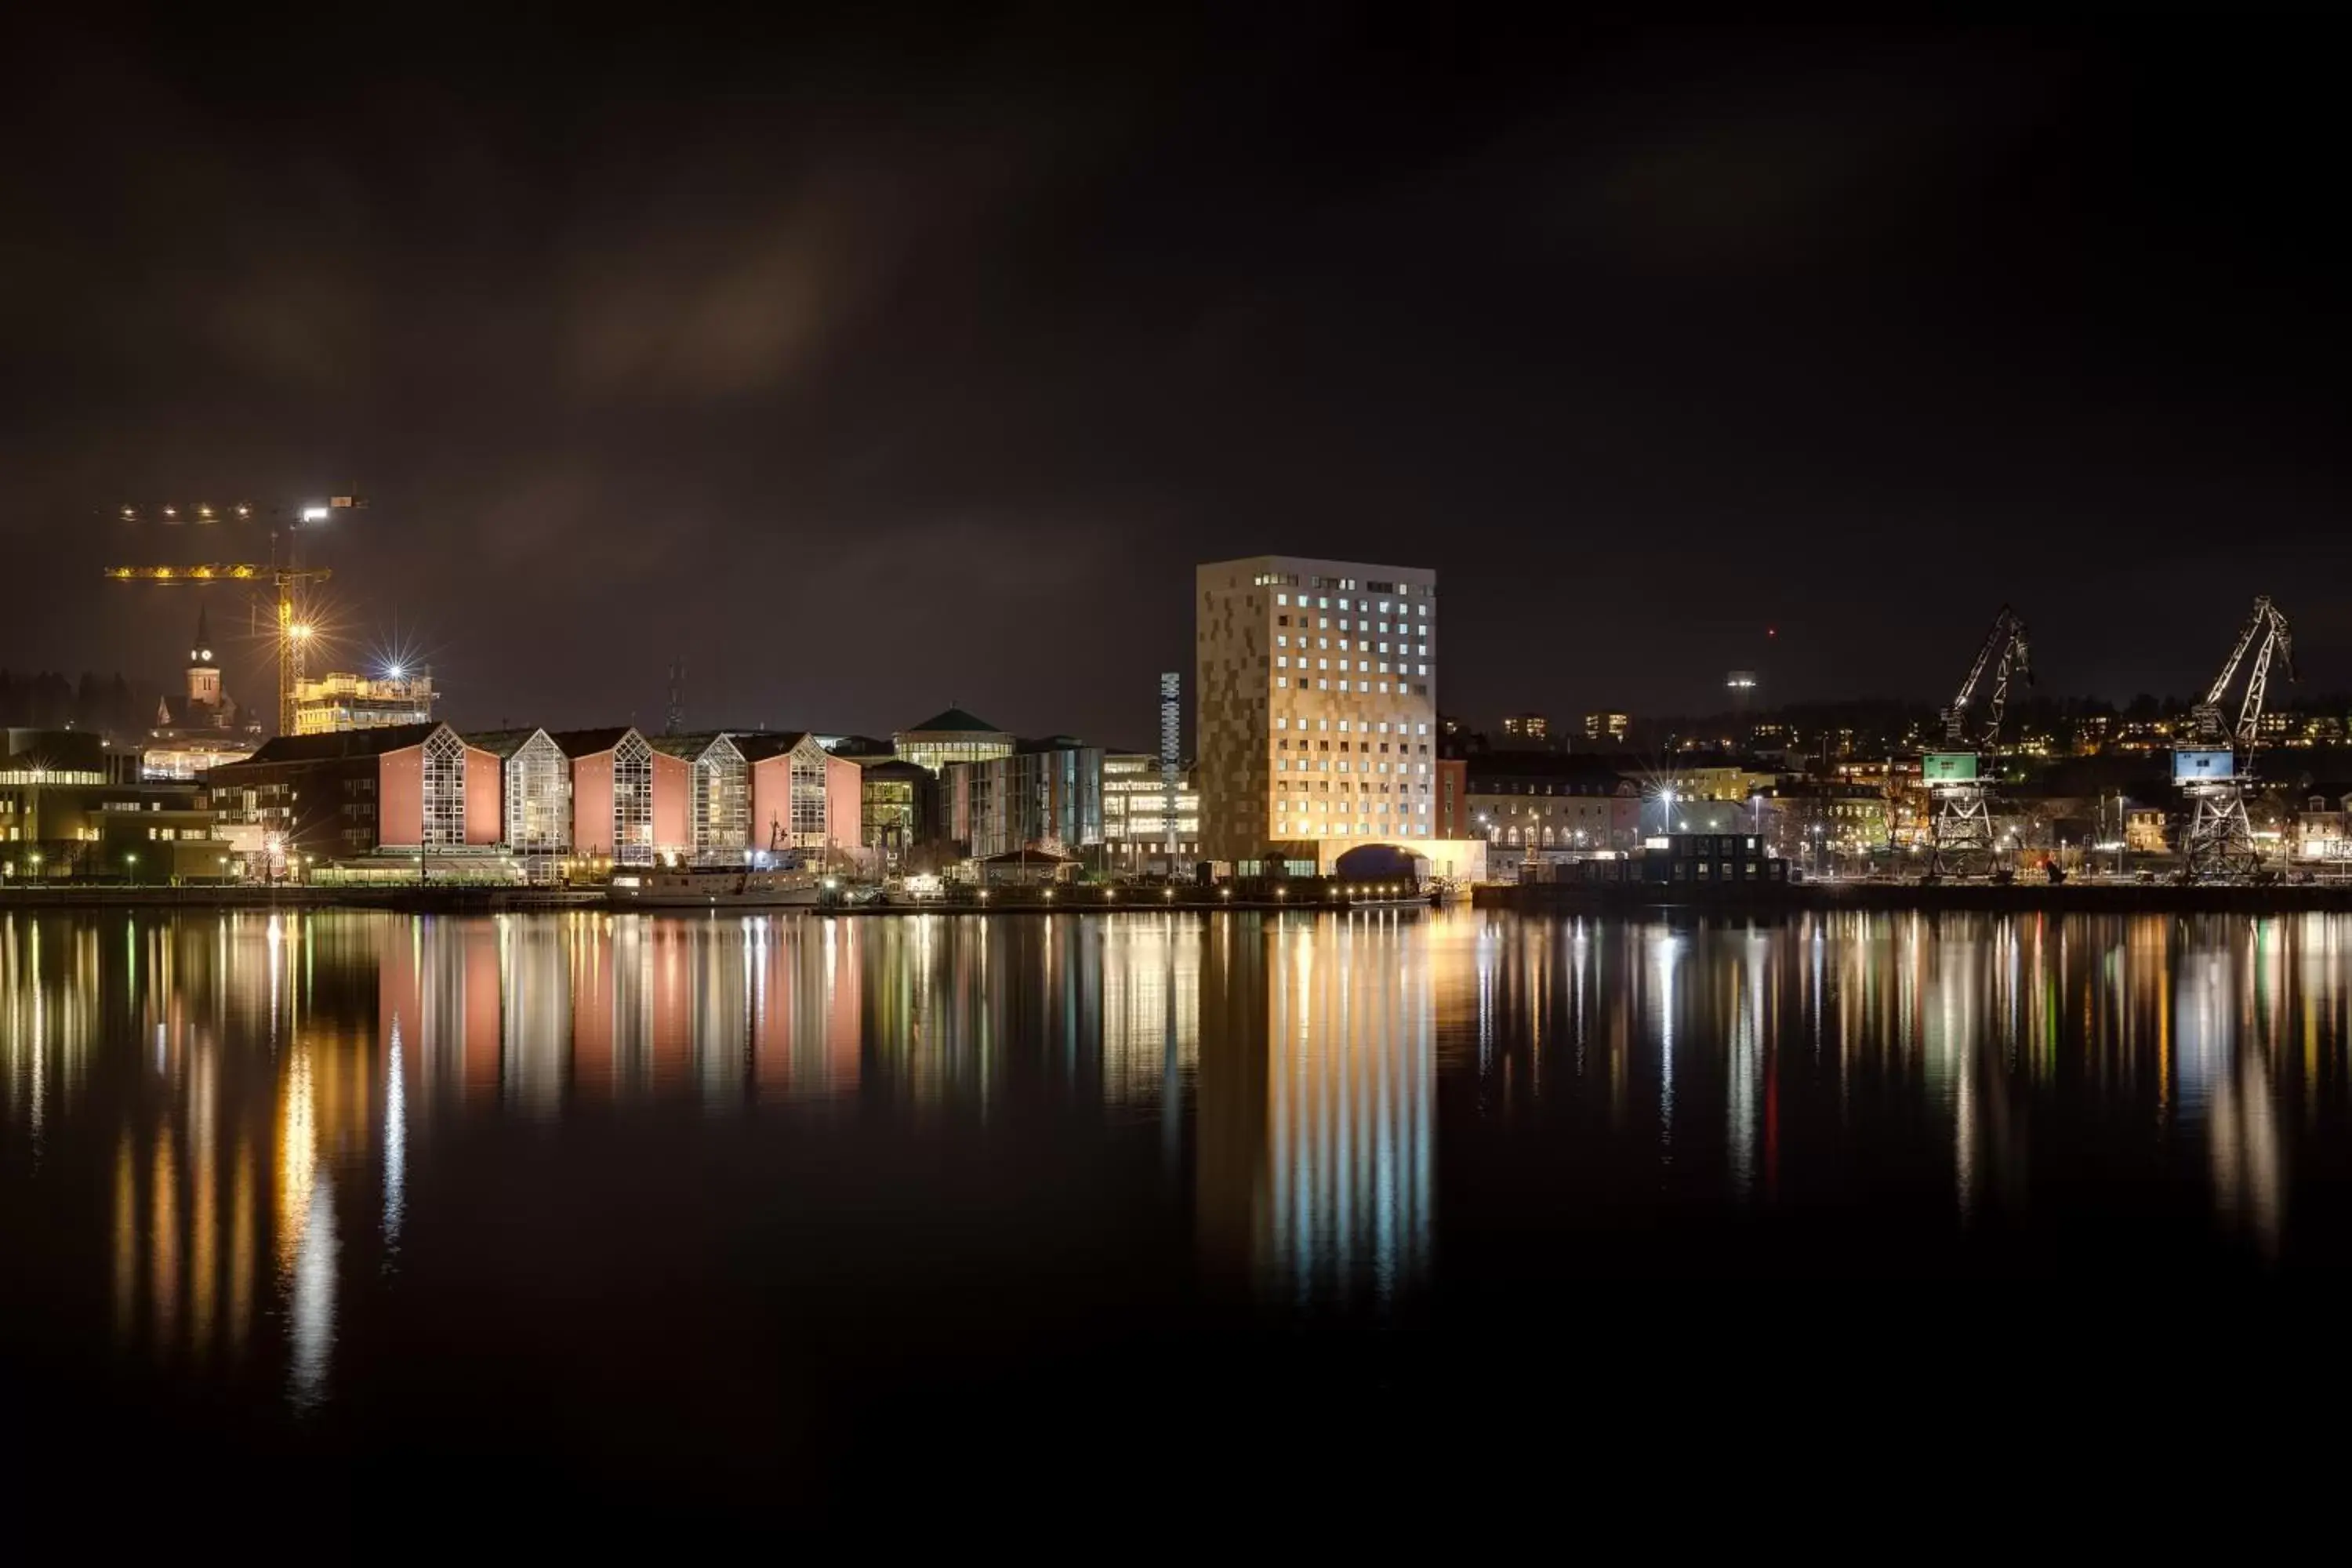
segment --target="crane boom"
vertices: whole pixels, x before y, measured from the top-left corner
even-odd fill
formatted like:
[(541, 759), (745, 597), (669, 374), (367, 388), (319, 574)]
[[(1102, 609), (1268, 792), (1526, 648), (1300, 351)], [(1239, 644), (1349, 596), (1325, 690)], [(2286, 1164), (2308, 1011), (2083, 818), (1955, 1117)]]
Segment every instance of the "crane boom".
[[(2258, 596), (2252, 612), (2202, 701), (2192, 710), (2192, 729), (2199, 741), (2217, 744), (2225, 739), (2250, 754), (2258, 745), (2261, 717), (2266, 702), (2269, 679), (2274, 663), (2294, 680), (2291, 626), (2269, 595)], [(2235, 725), (2224, 731), (2221, 706), (2251, 650), (2254, 658)]]
[[(2032, 684), (2027, 626), (2011, 605), (2003, 605), (1951, 703), (1943, 712), (1946, 742), (1956, 745), (1967, 743), (1967, 713), (1989, 667), (1997, 670), (1982, 735), (1983, 744), (1996, 743), (2013, 676)], [(2000, 655), (1995, 667), (1994, 653)]]

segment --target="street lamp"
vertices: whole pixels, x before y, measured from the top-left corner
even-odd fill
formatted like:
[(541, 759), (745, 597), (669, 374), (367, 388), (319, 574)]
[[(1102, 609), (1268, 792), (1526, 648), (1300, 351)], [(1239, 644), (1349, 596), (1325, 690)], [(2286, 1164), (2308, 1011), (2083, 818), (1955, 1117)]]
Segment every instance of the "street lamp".
[(134, 852), (126, 852), (125, 858), (129, 870), (129, 876), (131, 883), (134, 888), (137, 884), (136, 872), (138, 855)]

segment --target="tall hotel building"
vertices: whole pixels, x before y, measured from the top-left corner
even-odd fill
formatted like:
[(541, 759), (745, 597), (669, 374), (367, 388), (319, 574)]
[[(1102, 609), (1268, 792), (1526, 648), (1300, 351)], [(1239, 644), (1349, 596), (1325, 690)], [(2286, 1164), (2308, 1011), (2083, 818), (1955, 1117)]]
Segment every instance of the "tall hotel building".
[(1204, 857), (1231, 862), (1246, 876), (1270, 858), (1328, 871), (1341, 854), (1362, 844), (1386, 843), (1428, 856), (1437, 875), (1469, 875), (1474, 847), (1435, 840), (1437, 604), (1433, 571), (1274, 555), (1201, 565), (1196, 571), (1197, 764)]

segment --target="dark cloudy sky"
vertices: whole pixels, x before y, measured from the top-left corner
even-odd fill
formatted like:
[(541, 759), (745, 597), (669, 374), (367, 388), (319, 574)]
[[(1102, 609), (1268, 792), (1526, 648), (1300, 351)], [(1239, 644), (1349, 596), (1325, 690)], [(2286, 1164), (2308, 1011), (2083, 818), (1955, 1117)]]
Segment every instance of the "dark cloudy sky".
[(102, 560), (244, 552), (102, 520), (121, 500), (370, 496), (320, 549), (361, 647), (400, 626), (427, 645), (459, 722), (658, 721), (669, 658), (687, 658), (690, 719), (886, 731), (956, 700), (1010, 727), (1147, 743), (1157, 670), (1191, 667), (1191, 566), (1269, 549), (1434, 565), (1446, 600), (1448, 710), (1707, 707), (1727, 667), (1761, 665), (1773, 696), (1942, 693), (2004, 597), (2034, 622), (2044, 690), (2183, 689), (2203, 679), (2258, 591), (2294, 616), (2308, 683), (2352, 687), (2345, 535), (2347, 331), (2338, 86), (2327, 40), (2242, 19), (2095, 32), (1549, 31), (1470, 12), (1265, 7), (1148, 26), (1139, 8), (694, 16), (674, 6), (604, 32), (553, 6), (508, 16), (320, 7), (247, 30), (204, 12), (11, 26), (0, 134), (0, 524), (12, 570), (0, 664), (172, 672), (191, 602), (99, 582)]

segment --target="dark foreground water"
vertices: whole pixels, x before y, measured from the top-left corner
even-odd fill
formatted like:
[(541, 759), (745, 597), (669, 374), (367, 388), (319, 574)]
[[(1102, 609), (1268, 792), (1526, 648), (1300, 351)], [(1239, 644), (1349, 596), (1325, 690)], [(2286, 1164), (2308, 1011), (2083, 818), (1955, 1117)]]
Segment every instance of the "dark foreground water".
[(1761, 1456), (1791, 1411), (1832, 1397), (1884, 1424), (2096, 1407), (2171, 1415), (2261, 1363), (2263, 1397), (2311, 1402), (2336, 1366), (2341, 1279), (2352, 1267), (2352, 920), (1867, 916), (1751, 921), (1559, 920), (1459, 913), (851, 919), (0, 916), (0, 1359), (19, 1484), (74, 1473), (91, 1451), (272, 1479), (275, 1495), (365, 1514), (392, 1494), (443, 1504), (549, 1485), (612, 1511), (871, 1506), (1045, 1487), (1063, 1512), (1260, 1467), (1295, 1480), (1318, 1465), (1519, 1446), (1524, 1426), (1578, 1433), (1622, 1463), (1641, 1440)]

